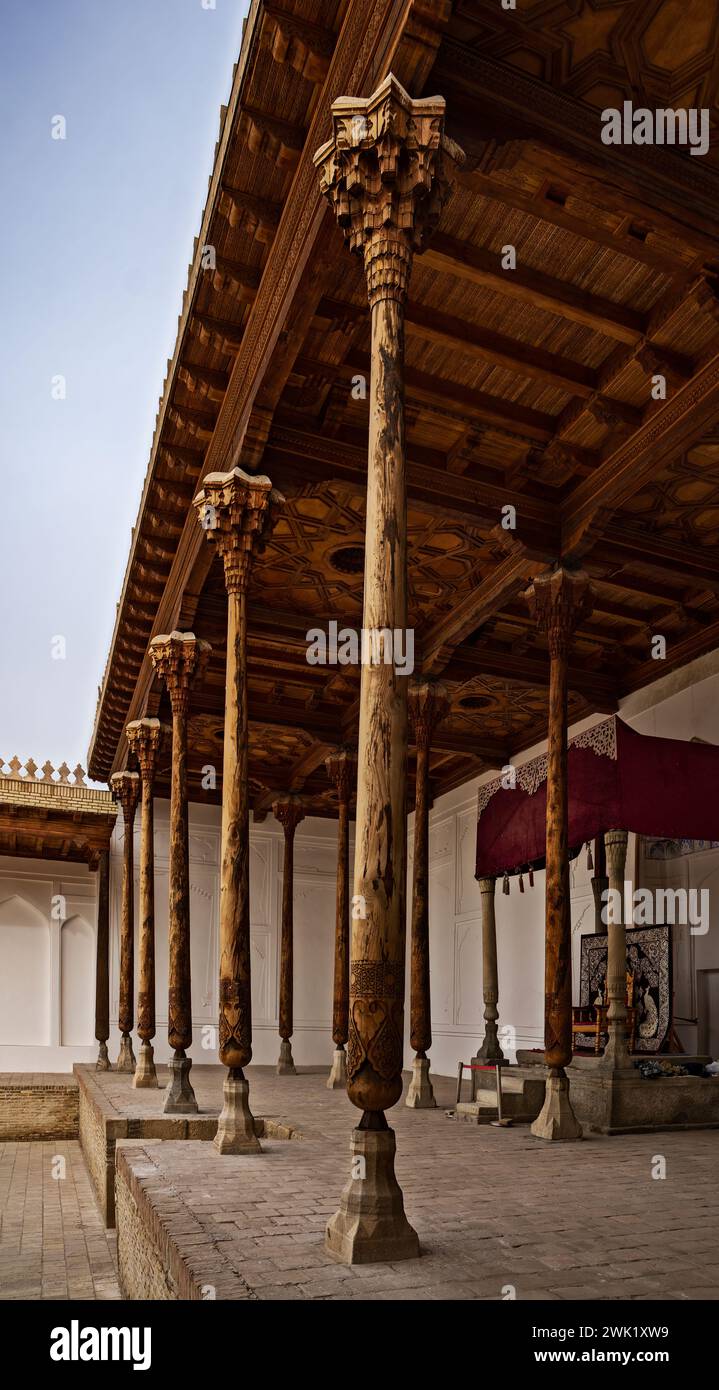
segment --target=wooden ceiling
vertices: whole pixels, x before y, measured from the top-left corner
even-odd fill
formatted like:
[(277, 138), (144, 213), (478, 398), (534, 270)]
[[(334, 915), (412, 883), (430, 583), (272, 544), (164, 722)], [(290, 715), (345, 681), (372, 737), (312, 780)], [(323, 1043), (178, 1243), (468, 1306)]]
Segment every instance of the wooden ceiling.
[[(360, 626), (368, 404), (352, 383), (369, 373), (369, 324), (363, 273), (322, 204), (311, 156), (329, 133), (330, 102), (341, 93), (370, 93), (390, 68), (414, 96), (438, 92), (447, 99), (447, 130), (468, 155), (437, 233), (414, 268), (407, 311), (407, 418), (410, 620), (415, 630), (415, 669), (441, 676), (451, 689), (451, 713), (435, 735), (430, 774), (435, 795), (501, 763), (545, 735), (549, 656), (521, 597), (530, 577), (560, 560), (583, 563), (595, 583), (595, 609), (578, 632), (570, 674), (570, 719), (616, 708), (618, 698), (719, 644), (719, 173), (716, 150), (717, 7), (702, 0), (536, 2), (506, 12), (493, 0), (362, 0), (340, 4), (285, 0), (252, 7), (226, 113), (162, 401), (90, 752), (90, 774), (103, 779), (126, 763), (125, 722), (144, 713), (166, 713), (146, 653), (151, 635), (176, 627), (193, 630), (214, 645), (208, 678), (193, 697), (189, 767), (193, 800), (220, 795), (226, 601), (222, 576), (189, 505), (204, 472), (235, 466), (266, 472), (288, 501), (270, 543), (253, 568), (250, 597), (250, 773), (255, 809), (261, 816), (278, 790), (302, 793), (314, 814), (334, 814), (336, 803), (322, 764), (332, 746), (356, 740), (358, 669), (308, 665), (306, 633), (313, 627)], [(654, 146), (607, 147), (600, 142), (601, 108), (626, 101), (653, 106), (691, 104), (711, 108), (713, 142), (706, 157)], [(211, 762), (219, 772), (215, 792), (201, 790), (201, 769)], [(651, 638), (666, 636), (666, 660), (651, 658)], [(651, 398), (656, 374), (666, 377), (666, 400)], [(517, 508), (514, 531), (500, 525), (507, 503)], [(215, 247), (216, 268), (202, 269), (206, 245)], [(516, 269), (501, 266), (505, 247), (516, 249)]]

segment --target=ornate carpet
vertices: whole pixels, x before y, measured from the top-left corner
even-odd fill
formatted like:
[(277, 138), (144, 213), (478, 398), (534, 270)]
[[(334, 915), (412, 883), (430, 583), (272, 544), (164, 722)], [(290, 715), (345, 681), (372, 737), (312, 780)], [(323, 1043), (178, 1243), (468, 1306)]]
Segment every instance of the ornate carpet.
[[(664, 924), (626, 929), (627, 957), (627, 971), (634, 975), (634, 1002), (638, 1009), (638, 1019), (635, 1052), (658, 1053), (668, 1034), (672, 1021), (672, 971), (670, 925)], [(607, 966), (607, 933), (581, 935), (580, 1004), (585, 1007), (594, 1003), (603, 996)], [(574, 1046), (594, 1051), (594, 1038), (588, 1034), (577, 1034)]]

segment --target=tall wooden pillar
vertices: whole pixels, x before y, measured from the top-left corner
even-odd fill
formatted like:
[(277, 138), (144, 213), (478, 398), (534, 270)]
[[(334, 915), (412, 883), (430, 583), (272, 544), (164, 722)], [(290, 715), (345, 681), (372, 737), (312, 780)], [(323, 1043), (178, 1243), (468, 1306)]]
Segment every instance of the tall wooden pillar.
[(277, 799), (273, 804), (273, 814), (284, 829), (283, 887), (281, 935), (279, 1016), (280, 1054), (276, 1069), (278, 1075), (295, 1075), (296, 1071), (291, 1050), (291, 1038), (293, 1030), (293, 865), (294, 837), (297, 825), (304, 819), (304, 811), (300, 797), (286, 796)]
[(504, 1054), (498, 1039), (498, 974), (495, 905), (496, 877), (486, 876), (479, 879), (482, 913), (483, 992), (485, 1030), (483, 1042), (476, 1055), (477, 1060), (489, 1062), (504, 1060)]
[(592, 611), (591, 591), (586, 573), (560, 568), (535, 580), (526, 595), (538, 627), (547, 637), (550, 661), (546, 819), (545, 1019), (545, 1060), (548, 1070), (545, 1103), (531, 1130), (536, 1137), (552, 1140), (580, 1139), (582, 1133), (569, 1100), (569, 1084), (565, 1069), (572, 1057), (572, 1023), (571, 934), (568, 840), (567, 739), (567, 669), (572, 636), (578, 624)]
[(209, 645), (191, 633), (172, 632), (152, 639), (149, 649), (154, 669), (167, 688), (172, 708), (172, 756), (170, 812), (169, 881), (169, 951), (168, 1040), (175, 1053), (169, 1063), (170, 1081), (163, 1109), (167, 1113), (193, 1113), (199, 1108), (189, 1078), (191, 1062), (186, 1053), (192, 1042), (188, 796), (187, 779), (187, 725), (190, 688), (205, 669), (211, 650)]
[(331, 1089), (345, 1088), (347, 1084), (346, 1047), (348, 1036), (349, 1012), (350, 902), (349, 849), (349, 820), (350, 800), (357, 769), (356, 753), (343, 747), (324, 759), (328, 777), (336, 789), (338, 801), (338, 856), (337, 861), (332, 1034), (335, 1046), (333, 1060), (326, 1086)]
[(139, 986), (138, 990), (137, 1031), (142, 1043), (132, 1086), (139, 1088), (153, 1088), (158, 1086), (152, 1042), (156, 1029), (155, 1004), (155, 931), (154, 908), (154, 798), (153, 787), (158, 756), (169, 732), (156, 718), (145, 718), (128, 723), (125, 731), (128, 744), (138, 762), (142, 787), (141, 800), (140, 877)]
[(416, 751), (416, 775), (411, 923), (411, 949), (410, 1040), (416, 1054), (405, 1104), (411, 1108), (433, 1108), (436, 1104), (430, 1077), (427, 1053), (431, 1045), (431, 1020), (429, 934), (429, 764), (432, 733), (449, 710), (450, 704), (447, 688), (439, 683), (423, 679), (411, 682), (408, 694), (408, 708), (413, 729)]
[(110, 1069), (107, 1045), (109, 1034), (109, 850), (103, 850), (100, 856), (98, 866), (97, 893), (96, 981), (95, 998), (95, 1037), (99, 1045), (96, 1067), (97, 1071), (106, 1071)]
[(136, 772), (124, 771), (113, 775), (110, 780), (111, 793), (121, 806), (123, 814), (123, 869), (120, 932), (120, 970), (118, 1024), (121, 1034), (120, 1050), (115, 1069), (119, 1072), (135, 1072), (135, 1062), (131, 1036), (134, 1020), (134, 821), (139, 791), (139, 777)]
[(247, 623), (246, 600), (253, 551), (260, 548), (273, 523), (274, 510), (282, 500), (265, 475), (250, 476), (237, 467), (227, 474), (208, 473), (194, 502), (203, 529), (222, 557), (228, 599), (221, 842), (219, 1029), (219, 1057), (227, 1069), (215, 1145), (223, 1155), (256, 1152), (260, 1149), (249, 1104), (249, 1086), (243, 1071), (252, 1057), (250, 946), (247, 655)]
[(345, 1262), (408, 1258), (419, 1254), (418, 1238), (405, 1218), (401, 1191), (394, 1175), (395, 1139), (383, 1113), (400, 1099), (402, 1089), (405, 932), (407, 703), (406, 680), (389, 649), (392, 633), (406, 639), (406, 496), (404, 422), (404, 308), (414, 251), (421, 250), (449, 192), (443, 165), (462, 153), (443, 136), (444, 99), (412, 100), (391, 74), (370, 98), (340, 97), (333, 105), (333, 137), (314, 155), (323, 193), (328, 197), (351, 249), (363, 256), (371, 315), (371, 367), (363, 618), (363, 629), (386, 634), (361, 673), (354, 897), (364, 915), (352, 919), (348, 1067), (350, 1100), (364, 1113), (353, 1137), (354, 1165), (367, 1175), (351, 1178), (327, 1230), (327, 1252)]
[(628, 837), (627, 830), (609, 830), (604, 837), (609, 893), (606, 930), (608, 935), (607, 966), (607, 986), (608, 1008), (607, 1016), (608, 1040), (598, 1068), (603, 1072), (617, 1073), (624, 1071), (631, 1073), (627, 1033), (626, 988), (626, 930), (623, 918), (623, 907), (615, 911), (614, 903), (624, 904), (624, 884)]

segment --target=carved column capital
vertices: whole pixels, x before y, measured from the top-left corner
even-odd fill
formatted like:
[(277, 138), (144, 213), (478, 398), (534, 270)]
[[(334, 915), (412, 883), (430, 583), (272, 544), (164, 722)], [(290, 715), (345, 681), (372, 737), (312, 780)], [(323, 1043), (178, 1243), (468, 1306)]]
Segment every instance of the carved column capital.
[(298, 824), (305, 818), (304, 806), (300, 797), (289, 794), (278, 797), (273, 803), (272, 808), (274, 816), (282, 826), (286, 837), (292, 839)]
[(141, 779), (151, 785), (154, 781), (158, 755), (168, 744), (172, 732), (155, 717), (146, 717), (141, 719), (130, 721), (126, 726), (125, 732), (128, 745), (136, 758), (139, 766)]
[(323, 193), (331, 204), (351, 250), (363, 256), (371, 305), (382, 299), (405, 300), (413, 253), (421, 251), (437, 222), (450, 190), (448, 174), (453, 166), (464, 161), (463, 151), (443, 133), (445, 102), (440, 96), (413, 100), (391, 73), (369, 98), (342, 96), (332, 105), (333, 135), (314, 155)]
[(561, 568), (536, 578), (525, 594), (531, 613), (540, 629), (547, 637), (550, 656), (555, 657), (567, 654), (572, 635), (581, 621), (591, 613), (593, 605), (593, 593), (588, 576), (584, 571)]
[(209, 541), (214, 543), (223, 559), (227, 592), (239, 592), (247, 586), (252, 555), (261, 550), (273, 527), (277, 512), (285, 499), (272, 486), (270, 479), (264, 475), (250, 475), (237, 467), (226, 473), (214, 472), (206, 475), (201, 489), (192, 501)]
[(604, 841), (607, 870), (607, 875), (613, 887), (619, 886), (623, 883), (626, 863), (628, 840), (628, 830), (612, 829), (604, 833)]
[(340, 803), (349, 803), (357, 771), (357, 755), (353, 750), (346, 748), (341, 748), (328, 755), (325, 761), (325, 768), (329, 779), (335, 787)]
[(110, 779), (110, 789), (114, 799), (122, 807), (124, 824), (130, 830), (133, 824), (140, 790), (140, 775), (136, 772), (124, 771), (113, 774)]
[(172, 707), (173, 713), (187, 713), (190, 688), (203, 674), (211, 654), (211, 645), (191, 633), (173, 632), (169, 634), (156, 635), (150, 643), (149, 650), (153, 666), (157, 674), (167, 687)]
[(409, 717), (412, 725), (416, 746), (428, 749), (435, 729), (449, 711), (451, 704), (449, 692), (443, 683), (422, 677), (410, 680), (407, 693)]

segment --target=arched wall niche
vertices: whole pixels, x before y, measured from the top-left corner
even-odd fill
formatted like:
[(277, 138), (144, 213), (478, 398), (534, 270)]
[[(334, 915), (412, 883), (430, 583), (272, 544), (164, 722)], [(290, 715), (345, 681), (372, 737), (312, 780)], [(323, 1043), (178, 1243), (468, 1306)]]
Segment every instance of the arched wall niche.
[(92, 1044), (94, 1032), (94, 1000), (95, 934), (92, 927), (82, 915), (75, 914), (62, 923), (60, 945), (60, 974), (61, 988), (60, 1011), (61, 1044), (85, 1046)]
[(41, 911), (19, 894), (11, 894), (0, 901), (0, 1044), (48, 1046), (51, 1041), (51, 939), (49, 922)]

